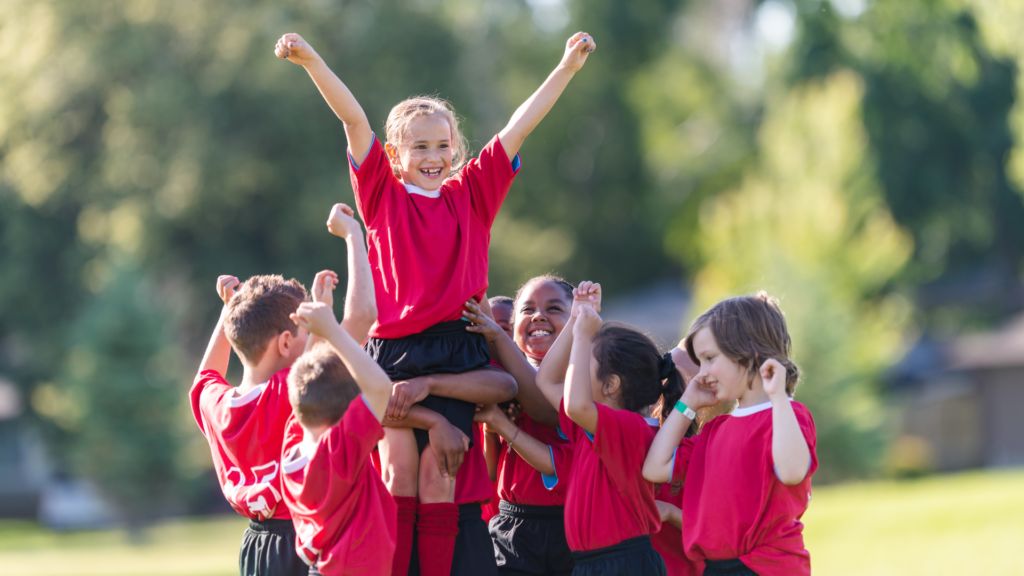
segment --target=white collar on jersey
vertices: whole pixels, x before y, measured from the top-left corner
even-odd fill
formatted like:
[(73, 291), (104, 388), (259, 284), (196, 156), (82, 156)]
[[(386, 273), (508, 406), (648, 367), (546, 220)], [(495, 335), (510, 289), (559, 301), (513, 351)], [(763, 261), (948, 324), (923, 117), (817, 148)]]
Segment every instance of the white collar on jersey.
[[(744, 417), (766, 410), (771, 409), (772, 405), (771, 401), (767, 402), (745, 408), (737, 408), (730, 413), (731, 416), (740, 417)], [(792, 402), (792, 397), (788, 399)]]
[(439, 198), (441, 193), (439, 188), (432, 191), (426, 190), (414, 185), (410, 184), (403, 183), (406, 189), (408, 194), (416, 194), (430, 198)]
[[(229, 400), (229, 406), (233, 408), (243, 406), (259, 398), (267, 387), (269, 383), (269, 381), (258, 385), (241, 395), (234, 395)], [(237, 390), (234, 392), (237, 394)]]
[(282, 465), (282, 469), (285, 474), (291, 474), (305, 467), (309, 460), (308, 456), (303, 454), (301, 448), (301, 444), (294, 446), (291, 452), (283, 460)]

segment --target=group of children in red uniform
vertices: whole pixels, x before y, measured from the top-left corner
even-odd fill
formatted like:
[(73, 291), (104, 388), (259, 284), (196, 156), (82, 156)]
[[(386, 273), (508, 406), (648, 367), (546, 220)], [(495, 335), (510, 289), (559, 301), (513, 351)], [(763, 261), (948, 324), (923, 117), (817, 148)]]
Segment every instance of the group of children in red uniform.
[[(582, 32), (570, 37), (560, 64), (475, 159), (467, 160), (467, 146), (450, 105), (433, 97), (408, 98), (393, 108), (385, 124), (386, 144), (378, 140), (357, 100), (302, 37), (287, 33), (275, 46), (277, 56), (304, 67), (345, 127), (352, 184), (367, 238), (350, 207), (337, 203), (329, 215), (328, 230), (346, 241), (348, 269), (344, 316), (339, 324), (332, 309), (338, 275), (328, 269), (315, 276), (311, 297), (299, 282), (277, 276), (219, 277), (216, 289), (225, 304), (190, 393), (193, 414), (207, 439), (224, 496), (238, 512), (251, 519), (238, 556), (241, 575), (343, 574), (732, 575), (810, 574), (809, 556), (803, 545), (801, 517), (810, 499), (810, 479), (816, 467), (814, 423), (805, 407), (791, 399), (800, 372), (789, 359), (791, 344), (778, 303), (764, 294), (721, 301), (698, 318), (680, 346), (661, 356), (650, 338), (629, 326), (601, 322), (601, 285), (541, 275), (526, 282), (513, 297), (486, 298), (490, 228), (520, 166), (519, 148), (597, 46)], [(224, 381), (232, 348), (245, 368), (238, 387)]]

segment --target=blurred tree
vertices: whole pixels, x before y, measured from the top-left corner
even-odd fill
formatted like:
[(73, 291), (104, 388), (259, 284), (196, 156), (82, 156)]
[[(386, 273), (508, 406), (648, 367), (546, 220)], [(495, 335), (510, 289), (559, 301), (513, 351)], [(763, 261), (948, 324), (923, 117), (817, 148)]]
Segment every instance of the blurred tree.
[(1017, 68), (1006, 50), (991, 52), (975, 20), (978, 13), (1004, 29), (1020, 19), (992, 17), (991, 11), (1013, 11), (1013, 3), (916, 0), (872, 3), (863, 13), (835, 10), (836, 2), (821, 4), (821, 9), (800, 11), (801, 32), (792, 50), (791, 81), (826, 75), (838, 68), (853, 68), (865, 79), (864, 115), (872, 149), (876, 151), (879, 179), (893, 215), (915, 238), (915, 254), (899, 279), (904, 285), (933, 287), (919, 292), (918, 302), (926, 313), (919, 319), (925, 328), (946, 331), (972, 323), (991, 323), (1024, 305), (1021, 277), (1024, 256), (1024, 203), (1007, 173), (1007, 161), (1016, 166), (1009, 118), (1016, 99)]
[(694, 297), (694, 316), (721, 299), (764, 289), (781, 300), (794, 343), (795, 359), (804, 375), (796, 397), (810, 407), (817, 423), (820, 478), (826, 481), (871, 472), (883, 445), (884, 412), (873, 384), (880, 370), (899, 357), (910, 303), (897, 293), (882, 299), (878, 292), (903, 269), (913, 248), (912, 238), (893, 221), (875, 177), (874, 160), (861, 116), (862, 80), (853, 72), (841, 71), (819, 80), (809, 81), (769, 99), (758, 142), (761, 153), (757, 162), (747, 170), (739, 187), (703, 202), (694, 246), (705, 264), (696, 277)]

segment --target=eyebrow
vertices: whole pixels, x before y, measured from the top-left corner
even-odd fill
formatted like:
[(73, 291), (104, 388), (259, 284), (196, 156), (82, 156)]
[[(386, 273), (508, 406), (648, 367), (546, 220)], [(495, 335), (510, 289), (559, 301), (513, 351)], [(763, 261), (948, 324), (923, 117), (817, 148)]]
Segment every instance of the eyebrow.
[[(429, 140), (421, 139), (419, 140), (415, 140), (411, 143), (415, 144), (426, 143), (432, 142)], [(450, 143), (450, 139), (442, 139), (438, 141), (441, 143)]]

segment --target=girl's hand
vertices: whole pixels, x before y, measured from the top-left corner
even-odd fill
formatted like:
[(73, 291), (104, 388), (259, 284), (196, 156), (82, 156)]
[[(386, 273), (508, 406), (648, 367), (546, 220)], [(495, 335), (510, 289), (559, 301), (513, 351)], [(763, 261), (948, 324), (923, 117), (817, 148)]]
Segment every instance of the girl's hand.
[(275, 55), (280, 58), (284, 59), (301, 66), (306, 66), (314, 63), (320, 60), (319, 56), (311, 46), (298, 34), (289, 33), (282, 36), (277, 43), (275, 47)]
[(596, 311), (589, 305), (585, 305), (580, 307), (577, 312), (577, 317), (575, 325), (573, 328), (573, 336), (577, 338), (585, 338), (592, 339), (596, 333), (600, 330), (602, 324), (602, 320)]
[(473, 323), (465, 328), (469, 331), (479, 333), (483, 335), (487, 342), (493, 342), (504, 333), (503, 329), (492, 319), (484, 314), (479, 305), (474, 300), (470, 299), (464, 304), (463, 317)]
[(509, 402), (507, 409), (505, 413), (511, 422), (516, 423), (520, 417), (524, 412), (524, 410), (521, 405), (517, 402), (513, 400)]
[(585, 63), (589, 54), (596, 48), (596, 44), (591, 36), (584, 32), (578, 32), (567, 40), (565, 52), (561, 61), (560, 66), (565, 68), (573, 72), (580, 70)]
[(324, 270), (316, 274), (313, 285), (312, 294), (313, 302), (321, 302), (333, 308), (333, 293), (338, 283), (338, 276), (335, 272), (328, 270)]
[(217, 293), (226, 306), (237, 291), (237, 287), (241, 284), (236, 277), (228, 275), (221, 275), (217, 281)]
[(763, 383), (765, 393), (771, 398), (778, 396), (786, 397), (786, 380), (787, 370), (783, 365), (773, 358), (764, 362), (760, 368), (760, 373)]
[(404, 381), (393, 382), (392, 393), (385, 411), (385, 417), (391, 420), (401, 420), (405, 418), (413, 405), (422, 401), (429, 395), (429, 384), (426, 377), (421, 376)]
[(573, 301), (571, 307), (571, 316), (575, 316), (579, 307), (583, 305), (589, 305), (595, 312), (600, 313), (602, 296), (601, 285), (590, 281), (582, 281), (578, 287), (573, 290)]
[(711, 387), (707, 386), (703, 377), (698, 376), (693, 378), (686, 387), (681, 398), (682, 402), (695, 411), (717, 404), (718, 400), (714, 392)]
[(353, 233), (362, 231), (358, 221), (354, 217), (354, 212), (352, 208), (345, 204), (341, 203), (336, 203), (332, 209), (327, 222), (328, 231), (332, 234), (344, 238)]
[(494, 422), (495, 417), (501, 416), (501, 409), (495, 404), (477, 404), (474, 416), (474, 422), (485, 424), (485, 431), (494, 432), (488, 429), (487, 425)]

